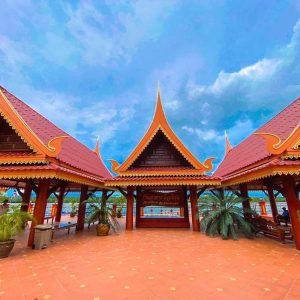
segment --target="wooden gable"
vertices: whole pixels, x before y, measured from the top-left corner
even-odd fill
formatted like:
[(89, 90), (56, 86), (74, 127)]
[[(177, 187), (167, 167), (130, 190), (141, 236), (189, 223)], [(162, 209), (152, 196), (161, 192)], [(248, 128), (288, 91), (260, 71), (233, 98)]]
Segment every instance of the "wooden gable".
[(18, 136), (16, 132), (12, 129), (5, 119), (1, 116), (0, 117), (0, 151), (1, 153), (6, 152), (23, 152), (27, 153), (32, 152), (32, 151), (26, 143), (22, 140), (20, 136)]
[(161, 130), (159, 130), (146, 148), (137, 159), (129, 168), (129, 170), (134, 169), (141, 168), (158, 167), (156, 168), (163, 167), (168, 167), (172, 168), (177, 167), (184, 167), (194, 169), (194, 167), (190, 164), (167, 138)]

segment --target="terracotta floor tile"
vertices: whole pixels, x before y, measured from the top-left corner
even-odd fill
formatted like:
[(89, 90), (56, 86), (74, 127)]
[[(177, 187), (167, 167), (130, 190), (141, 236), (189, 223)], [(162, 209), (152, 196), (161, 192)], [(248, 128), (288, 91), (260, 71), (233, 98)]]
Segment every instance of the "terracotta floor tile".
[(181, 299), (243, 299), (258, 299), (287, 300), (300, 299), (300, 253), (294, 249), (293, 244), (281, 244), (276, 241), (261, 237), (252, 240), (242, 239), (238, 241), (224, 241), (219, 238), (209, 238), (202, 234), (183, 229), (140, 229), (129, 232), (121, 231), (119, 235), (111, 234), (107, 237), (97, 237), (93, 228), (82, 233), (66, 235), (63, 231), (57, 234), (53, 243), (46, 249), (39, 251), (26, 248), (26, 236), (19, 238), (10, 257), (0, 261), (0, 299), (39, 299), (89, 299), (93, 300), (130, 299)]

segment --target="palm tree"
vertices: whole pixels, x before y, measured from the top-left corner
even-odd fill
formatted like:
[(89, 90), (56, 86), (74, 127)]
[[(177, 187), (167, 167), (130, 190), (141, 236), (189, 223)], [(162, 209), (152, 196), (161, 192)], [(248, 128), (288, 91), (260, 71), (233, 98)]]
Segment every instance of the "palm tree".
[(244, 212), (252, 216), (257, 214), (251, 209), (245, 209), (241, 206), (244, 199), (237, 197), (232, 193), (224, 197), (224, 193), (218, 191), (210, 197), (203, 199), (200, 205), (200, 213), (203, 218), (201, 221), (201, 230), (210, 236), (215, 236), (219, 234), (223, 239), (227, 239), (231, 237), (232, 239), (237, 240), (238, 238), (238, 229), (248, 238), (252, 238), (254, 233), (254, 228), (249, 222), (244, 219)]

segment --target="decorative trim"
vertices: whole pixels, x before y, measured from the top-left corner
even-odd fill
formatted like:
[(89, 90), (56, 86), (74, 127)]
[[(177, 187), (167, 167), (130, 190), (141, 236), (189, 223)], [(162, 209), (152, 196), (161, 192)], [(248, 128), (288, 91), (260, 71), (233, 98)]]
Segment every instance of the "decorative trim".
[(7, 180), (14, 180), (37, 179), (41, 179), (45, 178), (54, 179), (64, 180), (75, 183), (88, 185), (89, 186), (100, 187), (104, 187), (104, 181), (99, 181), (98, 179), (87, 176), (84, 176), (70, 173), (66, 171), (60, 170), (51, 170), (47, 169), (43, 170), (29, 170), (24, 169), (20, 170), (1, 170), (0, 175), (0, 179)]
[(262, 136), (266, 141), (266, 148), (269, 153), (274, 154), (282, 154), (284, 151), (289, 150), (295, 150), (295, 146), (299, 147), (298, 146), (300, 138), (300, 123), (299, 123), (290, 134), (283, 142), (280, 137), (274, 134), (268, 133), (259, 132), (254, 134)]
[(223, 186), (227, 186), (250, 182), (262, 179), (263, 178), (271, 177), (279, 175), (300, 175), (300, 169), (299, 167), (295, 168), (295, 166), (269, 166), (253, 172), (249, 172), (248, 174), (242, 174), (231, 179), (226, 179), (226, 178), (222, 180), (222, 184)]
[(4, 165), (21, 164), (25, 165), (28, 164), (33, 165), (31, 164), (36, 164), (47, 163), (47, 161), (43, 155), (37, 155), (29, 155), (3, 156), (0, 155), (0, 165)]
[(122, 186), (174, 186), (191, 185), (202, 186), (209, 185), (220, 186), (221, 182), (218, 180), (210, 180), (188, 179), (166, 179), (168, 180), (148, 179), (147, 181), (143, 180), (135, 179), (130, 179), (126, 180), (124, 177), (124, 180), (107, 180), (105, 183), (105, 187), (114, 187), (116, 188)]
[(184, 176), (196, 176), (203, 175), (203, 171), (199, 170), (192, 169), (190, 170), (174, 170), (161, 171), (158, 169), (154, 170), (146, 170), (148, 171), (141, 170), (137, 170), (133, 172), (129, 170), (125, 172), (119, 172), (119, 176), (126, 178), (127, 177), (139, 177), (158, 176), (179, 176), (177, 175)]

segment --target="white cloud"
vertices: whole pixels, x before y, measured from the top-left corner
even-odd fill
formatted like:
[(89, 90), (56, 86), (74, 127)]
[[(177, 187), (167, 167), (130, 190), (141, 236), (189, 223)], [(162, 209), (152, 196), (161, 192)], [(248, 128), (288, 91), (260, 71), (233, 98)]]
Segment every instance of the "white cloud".
[(219, 135), (217, 131), (213, 129), (206, 130), (205, 128), (201, 129), (199, 128), (195, 128), (187, 126), (182, 126), (182, 128), (181, 129), (189, 133), (190, 134), (195, 134), (198, 139), (204, 141), (212, 141), (217, 142), (223, 139), (223, 135)]
[(21, 43), (12, 40), (5, 36), (0, 34), (0, 60), (2, 64), (2, 68), (4, 64), (8, 67), (14, 68), (19, 66), (20, 65), (29, 64), (31, 60), (29, 56), (25, 54), (25, 52), (24, 51), (20, 51), (20, 49), (24, 49), (24, 45)]
[[(300, 19), (294, 27), (294, 31), (290, 43), (278, 51), (270, 58), (264, 58), (251, 65), (246, 66), (235, 72), (230, 72), (220, 71), (217, 77), (213, 83), (208, 85), (197, 84), (197, 80), (190, 80), (186, 86), (187, 97), (186, 102), (190, 104), (182, 108), (180, 114), (187, 121), (182, 120), (187, 126), (200, 118), (202, 124), (206, 124), (205, 131), (214, 130), (221, 132), (230, 128), (231, 124), (236, 123), (237, 129), (240, 124), (240, 129), (244, 128), (246, 130), (240, 132), (240, 139), (249, 134), (261, 121), (266, 119), (266, 114), (274, 113), (281, 109), (286, 105), (296, 98), (300, 96)], [(251, 126), (248, 122), (254, 122)]]
[(87, 64), (107, 66), (122, 61), (129, 61), (136, 50), (144, 41), (155, 39), (161, 34), (163, 26), (162, 25), (168, 17), (168, 11), (175, 5), (174, 1), (134, 1), (129, 3), (125, 2), (116, 2), (102, 3), (110, 13), (104, 15), (100, 7), (97, 8), (97, 2), (87, 1), (82, 1), (75, 9), (70, 6), (65, 6), (65, 12), (67, 13), (69, 20), (67, 25), (70, 33), (77, 41), (81, 50), (81, 55)]
[[(86, 105), (78, 98), (73, 97), (66, 94), (53, 91), (43, 91), (37, 90), (23, 83), (18, 85), (14, 94), (22, 96), (20, 98), (44, 116), (50, 120), (56, 125), (75, 137), (81, 140), (94, 142), (99, 135), (102, 144), (113, 138), (117, 131), (123, 129), (134, 115), (135, 111), (131, 105), (125, 109), (119, 108), (107, 98), (106, 101), (97, 102), (90, 105)], [(106, 106), (109, 101), (111, 103), (110, 107)]]

